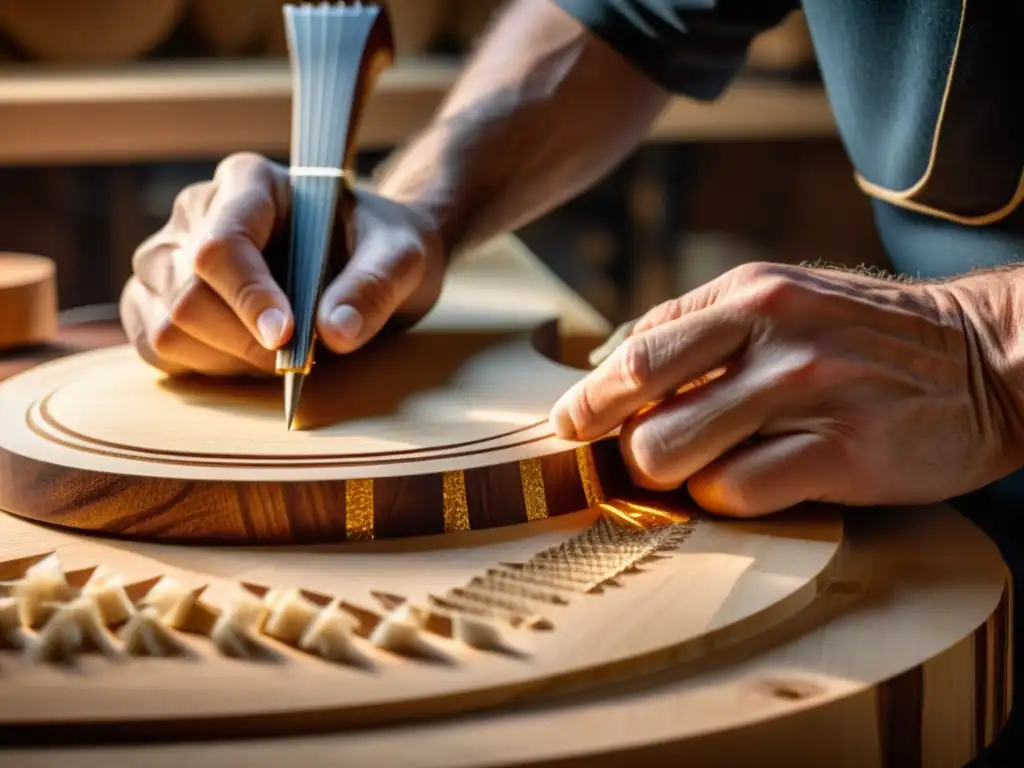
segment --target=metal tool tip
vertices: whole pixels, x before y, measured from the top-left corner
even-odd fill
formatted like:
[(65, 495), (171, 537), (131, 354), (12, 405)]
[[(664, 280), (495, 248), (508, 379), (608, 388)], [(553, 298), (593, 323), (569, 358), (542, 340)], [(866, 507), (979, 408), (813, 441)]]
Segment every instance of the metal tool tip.
[(292, 373), (286, 373), (284, 379), (284, 405), (286, 425), (288, 430), (292, 430), (297, 412), (304, 376), (300, 374)]

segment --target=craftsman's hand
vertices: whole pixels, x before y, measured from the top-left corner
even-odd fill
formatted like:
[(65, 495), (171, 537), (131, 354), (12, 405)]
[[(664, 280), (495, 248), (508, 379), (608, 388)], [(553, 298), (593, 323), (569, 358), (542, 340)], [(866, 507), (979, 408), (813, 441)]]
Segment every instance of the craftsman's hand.
[[(624, 458), (638, 486), (667, 491), (685, 484), (695, 501), (708, 511), (737, 516), (760, 516), (810, 499), (852, 505), (930, 503), (973, 490), (1016, 469), (1009, 433), (1020, 420), (1000, 404), (1008, 401), (993, 389), (978, 341), (983, 335), (967, 318), (976, 317), (952, 284), (908, 284), (844, 272), (752, 263), (735, 269), (699, 289), (657, 307), (635, 323), (626, 339), (557, 403), (550, 416), (554, 430), (563, 438), (592, 440), (621, 426), (619, 438)], [(702, 384), (679, 393), (689, 383), (704, 378)]]
[[(280, 267), (267, 252), (285, 253), (290, 199), (287, 169), (254, 154), (236, 154), (221, 162), (212, 180), (188, 186), (177, 197), (168, 223), (139, 247), (133, 259), (133, 275), (122, 294), (121, 315), (126, 331), (141, 356), (152, 365), (171, 374), (192, 373), (227, 375), (273, 371), (275, 352), (293, 333), (294, 319), (288, 301), (271, 273)], [(355, 245), (352, 260), (327, 287), (317, 317), (318, 340), (334, 352), (345, 353), (362, 346), (398, 314), (414, 320), (430, 309), (440, 290), (443, 259), (437, 239), (411, 208), (359, 189), (356, 194)], [(274, 241), (285, 247), (269, 248)]]

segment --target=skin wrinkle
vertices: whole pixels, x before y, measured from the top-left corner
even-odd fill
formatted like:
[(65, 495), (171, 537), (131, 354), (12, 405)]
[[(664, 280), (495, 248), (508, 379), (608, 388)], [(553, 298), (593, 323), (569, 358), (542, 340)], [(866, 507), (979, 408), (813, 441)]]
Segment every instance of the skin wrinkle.
[[(1021, 387), (1006, 386), (1006, 379), (1021, 379), (1009, 370), (1015, 361), (1018, 366), (1024, 355), (1019, 349), (1009, 353), (995, 340), (1010, 339), (1009, 345), (1020, 347), (1019, 314), (1014, 311), (1016, 304), (1013, 288), (1024, 275), (1021, 261), (975, 269), (961, 276), (923, 279), (877, 272), (864, 267), (852, 268), (841, 265), (827, 265), (827, 270), (860, 274), (901, 283), (940, 286), (947, 288), (942, 294), (948, 298), (949, 310), (955, 314), (964, 333), (962, 353), (965, 367), (964, 382), (974, 408), (975, 422), (980, 427), (982, 444), (995, 444), (1001, 448), (997, 455), (1006, 457), (1007, 475), (1024, 464), (1024, 414)], [(1004, 292), (1011, 297), (999, 307), (995, 306), (989, 291), (971, 291), (978, 280), (990, 284), (997, 279), (1006, 286)], [(986, 305), (973, 313), (967, 310), (968, 305)], [(947, 347), (956, 334), (946, 332)], [(966, 301), (958, 295), (966, 291), (972, 294)], [(940, 308), (935, 306), (936, 315), (943, 316)], [(1017, 397), (1013, 396), (1013, 388), (1018, 390)]]
[[(1009, 454), (998, 414), (1000, 390), (986, 378), (993, 370), (981, 336), (995, 331), (980, 330), (963, 312), (963, 304), (990, 318), (1008, 318), (1012, 313), (997, 302), (998, 313), (966, 300), (953, 305), (958, 283), (953, 280), (922, 283), (891, 281), (848, 269), (811, 271), (782, 265), (747, 264), (678, 299), (652, 309), (636, 323), (629, 344), (643, 337), (652, 349), (649, 387), (658, 377), (657, 368), (670, 369), (700, 352), (705, 341), (691, 319), (711, 304), (745, 314), (752, 333), (744, 350), (732, 350), (727, 376), (626, 420), (619, 439), (635, 483), (664, 491), (685, 483), (698, 504), (710, 503), (716, 512), (745, 515), (772, 512), (770, 500), (791, 503), (812, 498), (849, 504), (912, 503), (938, 495), (948, 497), (991, 482)], [(664, 349), (653, 349), (651, 334), (676, 324), (680, 330), (663, 338)], [(934, 440), (922, 444), (914, 437), (920, 424), (934, 425)], [(763, 485), (763, 494), (750, 496), (753, 478)]]
[[(970, 330), (967, 356), (968, 368), (966, 385), (973, 392), (977, 422), (983, 426), (985, 436), (1003, 447), (1001, 454), (1011, 457), (1007, 474), (1017, 468), (1024, 459), (1024, 426), (1021, 411), (1002, 379), (993, 370), (994, 366), (987, 364), (983, 337), (996, 338), (1005, 338), (1000, 329), (978, 317), (972, 322), (962, 303), (954, 297), (952, 304), (964, 319), (964, 323)], [(985, 312), (983, 316), (998, 316), (999, 312)]]

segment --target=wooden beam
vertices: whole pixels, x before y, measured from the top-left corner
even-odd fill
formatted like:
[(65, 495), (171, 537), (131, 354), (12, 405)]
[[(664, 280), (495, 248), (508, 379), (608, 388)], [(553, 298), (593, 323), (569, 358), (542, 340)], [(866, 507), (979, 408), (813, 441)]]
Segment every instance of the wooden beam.
[[(277, 156), (287, 155), (289, 142), (291, 78), (286, 61), (278, 59), (241, 62), (212, 61), (139, 63), (112, 69), (68, 69), (31, 65), (11, 65), (0, 70), (0, 162), (8, 165), (117, 163), (215, 159), (235, 151), (250, 150)], [(680, 99), (673, 102), (654, 127), (650, 138), (663, 141), (693, 141), (820, 136), (834, 133), (832, 115), (819, 85), (789, 85), (739, 81), (721, 101), (708, 105)], [(428, 58), (403, 60), (385, 74), (371, 102), (361, 132), (361, 144), (365, 149), (385, 148), (405, 140), (428, 123), (458, 75), (462, 63), (458, 59)]]

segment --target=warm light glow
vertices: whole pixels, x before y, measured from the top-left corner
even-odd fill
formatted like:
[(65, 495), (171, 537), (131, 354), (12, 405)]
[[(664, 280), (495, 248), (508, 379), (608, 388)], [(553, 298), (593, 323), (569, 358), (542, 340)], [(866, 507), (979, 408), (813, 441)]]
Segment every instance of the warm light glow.
[(660, 526), (685, 523), (692, 518), (688, 515), (668, 511), (649, 506), (637, 504), (620, 499), (614, 499), (609, 502), (600, 504), (600, 508), (616, 521), (646, 531)]
[(493, 409), (470, 409), (464, 413), (464, 417), (471, 421), (505, 424), (520, 426), (524, 426), (536, 423), (539, 419), (537, 414)]
[(598, 506), (617, 522), (624, 523), (642, 530), (647, 530), (647, 527), (627, 513), (613, 506), (609, 503), (602, 503)]
[[(725, 367), (720, 367), (711, 371), (704, 375), (677, 388), (670, 397), (678, 396), (704, 385), (722, 376), (726, 371)], [(651, 401), (636, 411), (634, 418), (642, 416), (670, 398), (667, 397)]]

